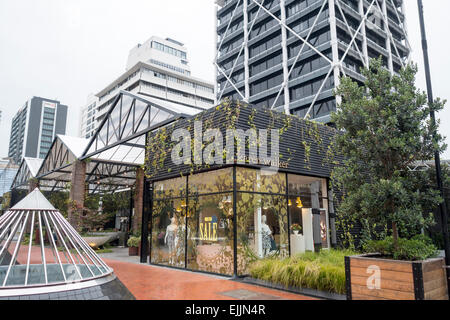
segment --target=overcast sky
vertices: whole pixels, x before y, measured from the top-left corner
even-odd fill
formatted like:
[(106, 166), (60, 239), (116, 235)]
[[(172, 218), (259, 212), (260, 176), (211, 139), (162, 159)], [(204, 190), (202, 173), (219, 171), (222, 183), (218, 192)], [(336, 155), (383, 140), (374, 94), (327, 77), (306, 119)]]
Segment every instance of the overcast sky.
[[(97, 93), (116, 78), (124, 71), (129, 50), (137, 44), (143, 42), (152, 36), (169, 37), (179, 40), (187, 45), (193, 76), (214, 82), (213, 62), (215, 41), (214, 26), (214, 0), (126, 0), (0, 0), (0, 108), (3, 112), (0, 128), (0, 157), (7, 156), (11, 123), (11, 119), (20, 107), (33, 95), (56, 99), (69, 106), (68, 135), (78, 135), (79, 109), (85, 104), (88, 93)], [(447, 15), (450, 10), (450, 0), (424, 0), (434, 91), (435, 95), (445, 99), (450, 98), (448, 80), (450, 69), (448, 34), (450, 27), (450, 22)], [(420, 67), (418, 86), (425, 89), (416, 0), (405, 0), (411, 46), (413, 47), (412, 58)], [(450, 111), (448, 103), (446, 110), (439, 115), (442, 121), (441, 132), (448, 138), (446, 143), (450, 144)], [(450, 160), (450, 149), (443, 157)]]

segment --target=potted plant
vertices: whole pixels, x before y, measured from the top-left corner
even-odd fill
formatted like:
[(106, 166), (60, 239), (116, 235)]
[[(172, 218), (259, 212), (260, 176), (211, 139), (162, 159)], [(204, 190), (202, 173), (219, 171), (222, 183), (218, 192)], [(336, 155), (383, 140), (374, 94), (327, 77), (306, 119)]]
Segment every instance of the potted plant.
[(139, 249), (141, 241), (141, 238), (136, 236), (133, 236), (128, 239), (127, 244), (129, 248), (129, 256), (138, 256), (139, 254)]
[(296, 235), (300, 234), (298, 233), (302, 231), (302, 227), (298, 224), (292, 224), (291, 227), (291, 229), (295, 235)]
[[(410, 169), (425, 160), (431, 160), (435, 152), (444, 150), (443, 140), (440, 135), (434, 135), (438, 128), (430, 123), (428, 117), (431, 111), (439, 112), (445, 103), (438, 99), (428, 105), (426, 94), (419, 91), (415, 86), (416, 66), (409, 64), (395, 76), (385, 69), (381, 58), (370, 62), (370, 66), (362, 71), (365, 81), (363, 87), (349, 78), (343, 78), (336, 94), (342, 97), (342, 102), (332, 118), (340, 134), (335, 135), (335, 152), (341, 155), (340, 165), (333, 169), (332, 184), (344, 192), (337, 208), (338, 225), (341, 229), (342, 243), (350, 245), (359, 245), (352, 240), (357, 236), (362, 242), (365, 255), (346, 258), (347, 295), (349, 299), (417, 299), (448, 299), (447, 282), (444, 260), (434, 258), (436, 249), (427, 239), (416, 235), (434, 224), (433, 210), (443, 201), (433, 186), (429, 173)], [(359, 224), (363, 231), (359, 235), (354, 231)]]

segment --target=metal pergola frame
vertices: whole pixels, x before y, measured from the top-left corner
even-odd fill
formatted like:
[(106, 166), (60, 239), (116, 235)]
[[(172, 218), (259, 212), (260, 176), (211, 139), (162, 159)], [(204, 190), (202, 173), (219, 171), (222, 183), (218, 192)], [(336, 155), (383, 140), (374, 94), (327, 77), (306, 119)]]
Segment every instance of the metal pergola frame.
[[(30, 186), (30, 182), (32, 179), (36, 179), (38, 170), (41, 165), (42, 165), (43, 159), (35, 158), (24, 158), (21, 163), (18, 171), (15, 177), (11, 186), (11, 190), (28, 190)], [(41, 180), (41, 189), (44, 191), (51, 191), (65, 189), (65, 183), (61, 181), (52, 182), (54, 181)], [(34, 167), (34, 165), (39, 165), (39, 167)]]
[[(37, 173), (33, 174), (24, 159), (11, 189), (27, 189), (31, 179), (39, 180), (40, 187), (46, 191), (68, 190), (71, 180), (73, 166), (76, 161), (86, 161), (86, 182), (87, 190), (91, 193), (114, 193), (118, 191), (130, 189), (135, 183), (137, 169), (144, 165), (148, 133), (159, 129), (181, 118), (189, 117), (201, 110), (179, 106), (162, 100), (142, 96), (121, 90), (117, 95), (96, 132), (90, 140), (61, 136), (57, 136), (53, 142)], [(183, 110), (190, 111), (191, 114), (184, 113)]]

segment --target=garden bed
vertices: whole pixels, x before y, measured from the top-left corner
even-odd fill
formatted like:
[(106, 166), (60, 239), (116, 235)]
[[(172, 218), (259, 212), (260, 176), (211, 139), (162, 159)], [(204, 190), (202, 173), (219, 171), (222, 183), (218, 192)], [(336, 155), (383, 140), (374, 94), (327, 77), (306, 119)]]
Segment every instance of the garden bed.
[(250, 266), (250, 277), (245, 281), (252, 281), (264, 285), (322, 298), (331, 299), (345, 299), (346, 289), (345, 266), (345, 256), (352, 255), (356, 253), (351, 251), (329, 250), (323, 250), (319, 253), (308, 252), (283, 259), (265, 259), (257, 261)]
[(266, 287), (271, 289), (275, 289), (289, 292), (308, 296), (321, 299), (334, 300), (345, 300), (347, 299), (346, 295), (312, 289), (306, 288), (301, 288), (289, 286), (287, 287), (283, 285), (270, 282), (250, 277), (245, 277), (242, 282), (255, 285)]

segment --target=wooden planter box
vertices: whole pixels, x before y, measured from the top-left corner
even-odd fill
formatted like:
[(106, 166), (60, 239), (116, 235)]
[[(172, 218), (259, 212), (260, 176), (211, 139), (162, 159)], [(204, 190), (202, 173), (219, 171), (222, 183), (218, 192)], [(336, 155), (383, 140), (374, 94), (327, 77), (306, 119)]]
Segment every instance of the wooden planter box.
[(347, 296), (347, 300), (448, 300), (447, 277), (446, 279), (445, 261), (441, 258), (415, 262), (391, 260), (378, 258), (376, 254), (374, 255), (366, 255), (347, 257), (345, 259), (346, 282)]
[(138, 247), (129, 247), (129, 256), (137, 256), (139, 255), (139, 251)]

